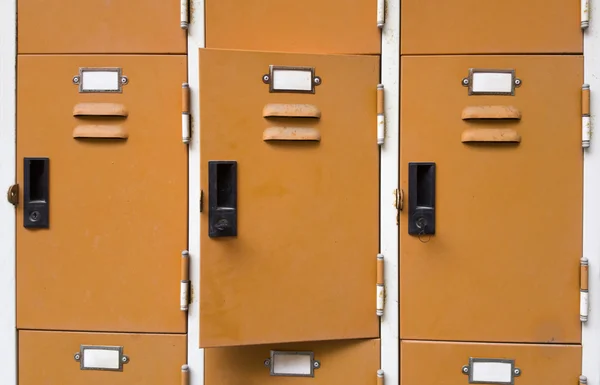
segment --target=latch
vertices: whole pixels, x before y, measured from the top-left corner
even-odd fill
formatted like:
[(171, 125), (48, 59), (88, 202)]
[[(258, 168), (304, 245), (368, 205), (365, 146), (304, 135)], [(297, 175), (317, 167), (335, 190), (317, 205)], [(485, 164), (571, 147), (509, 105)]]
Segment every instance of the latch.
[(15, 206), (17, 206), (19, 202), (19, 186), (18, 184), (14, 184), (8, 188), (7, 194), (7, 198), (8, 202)]

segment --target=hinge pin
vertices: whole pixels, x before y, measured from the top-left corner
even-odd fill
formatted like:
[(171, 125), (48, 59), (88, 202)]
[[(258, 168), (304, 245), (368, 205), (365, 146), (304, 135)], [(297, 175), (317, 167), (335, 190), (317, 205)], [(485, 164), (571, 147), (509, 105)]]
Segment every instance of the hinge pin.
[(377, 86), (377, 141), (378, 145), (383, 145), (385, 138), (385, 128), (384, 105), (384, 87), (382, 83)]
[(581, 101), (582, 105), (581, 109), (582, 117), (582, 147), (586, 148), (590, 147), (591, 133), (590, 103), (590, 86), (587, 84), (583, 84), (582, 89), (582, 96)]
[(377, 371), (377, 385), (384, 385), (384, 371), (380, 369), (380, 370)]
[[(180, 0), (180, 12), (181, 28), (185, 30), (188, 29), (189, 21), (189, 11), (188, 0)], [(189, 0), (192, 1), (194, 0)]]
[(189, 385), (189, 366), (187, 365), (182, 365), (181, 370), (181, 385)]
[(589, 0), (581, 0), (581, 29), (585, 29), (589, 27)]
[(588, 381), (587, 382), (587, 377), (582, 375), (582, 376), (579, 377), (579, 385), (586, 385)]
[(581, 259), (580, 266), (580, 321), (585, 323), (588, 319), (589, 301), (588, 281), (589, 267), (588, 261), (585, 257)]
[(377, 285), (376, 283), (377, 289), (376, 312), (377, 316), (383, 316), (384, 306), (385, 291), (384, 288), (384, 257), (382, 254), (378, 254), (377, 257)]
[(185, 249), (181, 254), (181, 273), (180, 296), (180, 309), (183, 311), (187, 311), (189, 306), (189, 288), (190, 284), (189, 277), (189, 252)]
[(377, 24), (378, 28), (383, 28), (383, 27), (385, 23), (385, 0), (377, 0)]

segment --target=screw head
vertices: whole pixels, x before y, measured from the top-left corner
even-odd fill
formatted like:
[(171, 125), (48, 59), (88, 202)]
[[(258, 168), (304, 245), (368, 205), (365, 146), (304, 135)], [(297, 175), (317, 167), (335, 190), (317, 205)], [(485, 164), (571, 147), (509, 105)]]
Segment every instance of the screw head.
[(126, 76), (122, 76), (121, 79), (121, 84), (123, 85), (128, 84), (128, 78)]
[(520, 373), (520, 369), (516, 368), (514, 370), (514, 374), (515, 376), (519, 376), (521, 372)]
[(77, 361), (81, 360), (79, 359), (81, 358), (79, 353), (77, 353), (74, 355), (74, 359)]
[(515, 79), (514, 83), (515, 85), (516, 86), (520, 86), (522, 82), (520, 79)]
[(467, 374), (468, 374), (469, 370), (469, 367), (465, 365), (465, 366), (462, 367), (462, 373)]
[(320, 362), (318, 361), (314, 361), (313, 363), (313, 367), (316, 369), (320, 368)]
[(80, 80), (79, 76), (74, 76), (72, 80), (74, 84), (79, 84)]
[(467, 78), (463, 78), (462, 81), (462, 85), (464, 86), (468, 86), (469, 84), (469, 79)]
[(121, 359), (122, 362), (124, 363), (128, 363), (129, 361), (129, 360), (128, 356), (123, 356)]
[(263, 75), (262, 80), (265, 83), (269, 83), (270, 79), (270, 76), (268, 75)]
[(314, 81), (315, 85), (320, 85), (321, 83), (321, 78), (319, 77), (315, 77)]
[(265, 359), (264, 361), (264, 365), (265, 367), (269, 367), (270, 365), (270, 359)]

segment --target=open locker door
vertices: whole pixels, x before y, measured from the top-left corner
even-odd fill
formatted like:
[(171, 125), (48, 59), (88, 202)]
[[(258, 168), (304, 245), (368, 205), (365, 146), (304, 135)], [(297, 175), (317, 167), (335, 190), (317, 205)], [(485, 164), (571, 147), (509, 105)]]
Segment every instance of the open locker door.
[(379, 80), (379, 56), (312, 55), (200, 49), (201, 188), (205, 197), (201, 216), (200, 329), (200, 346), (204, 348), (309, 341), (379, 338), (379, 321), (375, 311), (376, 257), (378, 250), (379, 173), (376, 134), (376, 87)]

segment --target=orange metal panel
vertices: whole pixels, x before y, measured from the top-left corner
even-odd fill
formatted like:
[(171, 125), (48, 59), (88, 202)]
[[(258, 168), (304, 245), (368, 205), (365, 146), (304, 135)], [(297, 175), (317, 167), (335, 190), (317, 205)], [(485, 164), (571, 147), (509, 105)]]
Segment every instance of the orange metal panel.
[[(109, 334), (26, 331), (19, 331), (19, 385), (55, 384), (68, 385), (127, 385), (140, 384), (149, 385), (180, 384), (181, 366), (186, 363), (186, 335), (157, 335)], [(80, 344), (87, 345), (122, 346), (124, 355), (129, 358), (129, 362), (124, 364), (122, 372), (94, 370), (81, 370), (79, 362), (75, 361), (74, 354), (80, 352)]]
[[(186, 56), (20, 56), (18, 62), (17, 181), (23, 186), (23, 157), (50, 157), (50, 229), (23, 228), (23, 204), (17, 207), (17, 323), (19, 328), (100, 331), (186, 332), (186, 318), (179, 305), (180, 259), (187, 240), (187, 147), (181, 143), (181, 84), (186, 80)], [(120, 94), (79, 93), (71, 79), (78, 74), (79, 67), (122, 67), (129, 81)], [(125, 128), (129, 134), (126, 140), (102, 139), (77, 139), (73, 137), (74, 127), (88, 124)], [(85, 116), (73, 117), (73, 108), (80, 103), (119, 103), (129, 112), (126, 117)]]
[(544, 1), (532, 0), (493, 0), (484, 2), (473, 0), (442, 1), (436, 0), (401, 0), (401, 53), (406, 54), (465, 54), (490, 53), (582, 53), (583, 45), (579, 1), (549, 0)]
[[(353, 338), (372, 338), (378, 336), (375, 289), (378, 245), (378, 150), (376, 142), (376, 90), (379, 74), (379, 58), (375, 56), (307, 55), (215, 50), (200, 50), (201, 112), (201, 187), (210, 200), (208, 180), (208, 160), (234, 160), (238, 162), (238, 237), (208, 238), (208, 204), (201, 216), (200, 345), (207, 347)], [(313, 94), (269, 93), (269, 87), (261, 81), (271, 64), (293, 66), (314, 66), (322, 81)], [(294, 118), (263, 118), (263, 107), (270, 103), (311, 104), (321, 111), (320, 119)], [(320, 141), (263, 141), (263, 131), (269, 127), (304, 127), (320, 131)]]
[(206, 0), (206, 48), (215, 48), (291, 52), (362, 54), (380, 53), (380, 30), (377, 26), (377, 0), (331, 0), (327, 1), (315, 0), (304, 1), (290, 0)]
[[(352, 385), (375, 384), (377, 371), (380, 367), (380, 339), (365, 340), (313, 342), (291, 344), (217, 348), (210, 348), (205, 350), (205, 383), (209, 385), (232, 385), (245, 384), (249, 385), (322, 384), (337, 384)], [(307, 351), (314, 352), (314, 359), (320, 361), (320, 367), (314, 371), (314, 378), (270, 376), (270, 369), (263, 364), (264, 359), (270, 359), (270, 350), (291, 351)]]
[[(400, 239), (401, 244), (400, 277), (401, 339), (572, 343), (580, 341), (581, 327), (579, 320), (579, 260), (582, 250), (582, 170), (580, 98), (583, 75), (582, 56), (457, 56), (453, 57), (406, 57), (402, 59), (400, 180), (402, 189), (408, 193), (407, 162), (436, 162), (436, 234), (421, 238), (407, 234), (408, 211), (405, 207), (401, 214)], [(516, 77), (523, 81), (513, 96), (468, 96), (468, 90), (460, 84), (470, 68), (516, 69)], [(466, 106), (514, 106), (522, 115), (521, 120), (461, 120), (461, 113)], [(483, 131), (509, 127), (521, 137), (520, 143), (461, 143), (461, 135), (468, 130)]]
[(95, 0), (18, 0), (18, 53), (186, 53), (186, 31), (180, 28), (180, 0), (137, 0), (117, 1)]
[(463, 385), (468, 384), (468, 376), (462, 373), (462, 367), (469, 364), (469, 358), (509, 359), (514, 361), (514, 366), (520, 370), (520, 375), (514, 378), (514, 383), (519, 385), (554, 384), (577, 384), (581, 369), (581, 359), (582, 351), (581, 346), (569, 345), (495, 344), (433, 342), (401, 341), (401, 353), (400, 382), (404, 385), (435, 385), (439, 384), (456, 385)]

